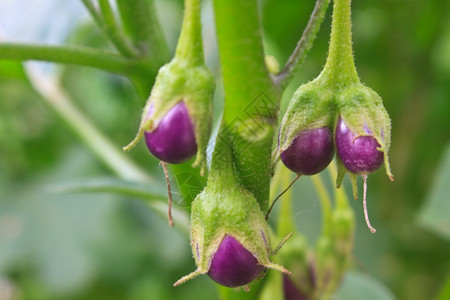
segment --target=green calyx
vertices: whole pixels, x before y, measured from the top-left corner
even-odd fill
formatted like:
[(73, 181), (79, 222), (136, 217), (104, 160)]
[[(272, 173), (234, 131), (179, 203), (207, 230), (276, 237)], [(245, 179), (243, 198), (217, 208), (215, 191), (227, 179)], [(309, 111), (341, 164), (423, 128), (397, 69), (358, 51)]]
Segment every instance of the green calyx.
[(270, 239), (270, 229), (260, 208), (253, 194), (238, 183), (235, 176), (233, 159), (228, 142), (228, 132), (224, 131), (217, 137), (215, 150), (206, 188), (198, 195), (192, 204), (191, 215), (190, 235), (192, 251), (197, 267), (196, 271), (180, 279), (175, 285), (181, 284), (197, 276), (208, 272), (215, 253), (218, 249), (224, 237), (228, 235), (234, 238), (255, 257), (260, 265), (290, 274), (286, 269), (268, 260), (272, 253)]
[[(386, 174), (393, 180), (388, 157), (388, 152), (390, 144), (391, 124), (390, 119), (382, 103), (380, 96), (371, 89), (363, 85), (360, 81), (355, 67), (352, 50), (351, 27), (351, 0), (334, 0), (332, 27), (329, 51), (326, 64), (320, 75), (312, 81), (303, 85), (296, 91), (284, 117), (280, 129), (279, 150), (276, 157), (289, 146), (300, 131), (327, 126), (335, 130), (339, 116), (356, 136), (373, 136), (380, 145), (378, 150), (383, 152)], [(337, 186), (339, 187), (347, 171), (338, 157), (338, 169)], [(350, 174), (350, 178), (354, 187), (356, 187), (356, 174)]]
[(279, 148), (278, 155), (289, 147), (299, 132), (327, 126), (333, 129), (336, 110), (332, 91), (319, 83), (316, 79), (310, 82), (299, 87), (291, 100), (281, 123), (279, 139)]
[[(371, 136), (376, 139), (380, 146), (378, 150), (383, 152), (386, 173), (392, 181), (393, 177), (391, 172), (388, 155), (391, 139), (391, 121), (379, 95), (370, 88), (358, 83), (341, 90), (338, 95), (337, 100), (337, 104), (340, 116), (349, 129), (356, 137), (361, 136)], [(339, 167), (341, 173), (344, 166), (340, 162)]]
[[(232, 185), (227, 184), (225, 186), (219, 182), (216, 184), (210, 185), (197, 197), (192, 206), (191, 225), (191, 244), (196, 260), (197, 267), (204, 273), (208, 272), (212, 258), (226, 234), (233, 237), (238, 241), (250, 252), (255, 256), (260, 264), (266, 266), (270, 265), (269, 257), (270, 251), (270, 235), (268, 226), (264, 219), (264, 215), (260, 209), (253, 195), (244, 188), (236, 184)], [(199, 256), (195, 253), (198, 249)]]
[[(390, 168), (388, 154), (390, 144), (391, 124), (390, 119), (382, 103), (380, 96), (371, 89), (363, 85), (360, 81), (355, 67), (352, 49), (351, 24), (351, 0), (335, 0), (333, 8), (333, 18), (329, 52), (326, 64), (318, 79), (323, 85), (334, 90), (336, 104), (339, 115), (352, 132), (359, 136), (373, 136), (381, 146), (378, 150), (384, 152), (384, 161), (387, 174), (392, 181), (393, 177)], [(347, 171), (338, 158), (338, 171), (337, 186), (340, 186), (343, 178)], [(356, 175), (351, 174), (350, 178), (356, 192)]]
[[(130, 150), (139, 140), (145, 131), (150, 132), (157, 128), (161, 120), (171, 108), (182, 100), (185, 104), (194, 127), (197, 146), (197, 155), (192, 167), (201, 166), (203, 174), (206, 169), (206, 148), (210, 136), (212, 123), (212, 104), (215, 88), (215, 79), (213, 75), (205, 65), (203, 55), (203, 46), (201, 34), (200, 9), (200, 0), (185, 0), (185, 13), (181, 32), (177, 47), (176, 54), (172, 61), (160, 68), (150, 95), (144, 108), (138, 133), (136, 137), (124, 150)], [(149, 118), (149, 111), (152, 106), (152, 114)]]
[[(140, 131), (148, 131), (150, 132), (156, 128), (161, 120), (171, 108), (181, 101), (184, 101), (194, 127), (197, 146), (197, 155), (195, 160), (193, 166), (197, 166), (201, 165), (203, 170), (206, 165), (206, 148), (211, 133), (212, 115), (212, 103), (215, 87), (215, 79), (208, 69), (203, 65), (192, 67), (186, 66), (183, 61), (176, 58), (160, 69), (155, 85), (147, 102), (143, 112)], [(151, 106), (153, 106), (153, 111), (150, 119), (148, 115)]]

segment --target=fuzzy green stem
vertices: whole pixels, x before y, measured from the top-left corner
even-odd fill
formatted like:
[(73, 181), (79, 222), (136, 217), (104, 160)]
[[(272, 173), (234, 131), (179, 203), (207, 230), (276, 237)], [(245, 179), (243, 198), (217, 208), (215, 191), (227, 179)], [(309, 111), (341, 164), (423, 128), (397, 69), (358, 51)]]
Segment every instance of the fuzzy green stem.
[(223, 118), (225, 127), (229, 128), (238, 181), (254, 194), (263, 211), (267, 211), (270, 181), (270, 165), (271, 149), (276, 121), (280, 96), (280, 92), (274, 85), (265, 65), (258, 11), (257, 0), (215, 0), (214, 5), (218, 40), (225, 95), (225, 105)]
[(225, 184), (237, 184), (235, 176), (234, 167), (234, 163), (233, 159), (232, 150), (230, 146), (229, 135), (229, 131), (224, 127), (224, 123), (222, 121), (221, 128), (221, 132), (216, 138), (216, 143), (213, 154), (212, 159), (211, 166), (208, 178), (208, 185), (216, 183), (220, 181), (222, 185)]
[(332, 88), (340, 88), (344, 86), (359, 82), (359, 80), (354, 63), (352, 48), (351, 17), (351, 0), (334, 0), (332, 26), (328, 58), (321, 76), (328, 84)]
[(311, 15), (307, 25), (294, 51), (289, 58), (286, 64), (282, 70), (275, 78), (275, 82), (283, 89), (289, 84), (295, 75), (295, 74), (305, 59), (312, 47), (315, 39), (322, 23), (324, 19), (330, 0), (317, 0), (313, 11)]
[(0, 43), (0, 59), (17, 60), (23, 61), (32, 60), (46, 61), (50, 62), (70, 64), (92, 67), (119, 74), (128, 75), (134, 72), (145, 72), (145, 67), (142, 61), (126, 58), (111, 52), (87, 47), (73, 46), (28, 45), (26, 44), (4, 43)]
[(185, 10), (181, 33), (178, 42), (175, 56), (192, 66), (200, 65), (204, 65), (203, 50), (201, 20), (201, 13), (200, 0), (185, 0)]
[(100, 24), (102, 28), (116, 48), (125, 56), (130, 57), (136, 57), (138, 53), (131, 45), (121, 31), (119, 27), (115, 16), (110, 4), (109, 0), (99, 0), (100, 7), (102, 15), (103, 22)]

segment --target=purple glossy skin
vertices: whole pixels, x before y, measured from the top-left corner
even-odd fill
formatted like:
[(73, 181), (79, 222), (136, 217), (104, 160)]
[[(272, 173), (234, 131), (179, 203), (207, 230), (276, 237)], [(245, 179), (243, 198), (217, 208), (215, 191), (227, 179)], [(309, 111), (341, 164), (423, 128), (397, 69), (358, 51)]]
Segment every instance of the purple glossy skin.
[(380, 147), (380, 145), (373, 136), (365, 136), (355, 137), (340, 117), (336, 127), (336, 144), (337, 152), (346, 169), (355, 174), (367, 174), (376, 171), (383, 163), (384, 159), (383, 152), (376, 149)]
[(208, 272), (209, 277), (219, 284), (229, 287), (237, 287), (245, 285), (253, 281), (264, 271), (265, 267), (259, 264), (256, 258), (234, 238), (229, 235), (225, 236), (213, 257), (210, 268)]
[(301, 131), (295, 138), (290, 146), (286, 150), (281, 153), (280, 157), (286, 167), (295, 172), (305, 175), (311, 175), (316, 174), (326, 168), (333, 158), (334, 152), (332, 133), (330, 128), (326, 127), (322, 127), (316, 129)]
[[(165, 162), (175, 164), (181, 163), (187, 161), (195, 155), (197, 151), (197, 144), (196, 142), (194, 128), (185, 105), (183, 101), (179, 101), (174, 107), (170, 109), (160, 122), (157, 128), (151, 132), (145, 132), (145, 138), (147, 147), (152, 154), (159, 159)], [(152, 113), (152, 108), (150, 108), (149, 115)]]

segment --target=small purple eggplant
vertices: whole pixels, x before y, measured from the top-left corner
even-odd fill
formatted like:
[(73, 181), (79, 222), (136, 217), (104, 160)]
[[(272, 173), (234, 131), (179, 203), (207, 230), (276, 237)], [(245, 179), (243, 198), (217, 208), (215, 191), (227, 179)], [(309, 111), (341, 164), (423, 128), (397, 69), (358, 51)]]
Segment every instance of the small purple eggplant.
[(319, 173), (327, 167), (333, 158), (334, 154), (333, 124), (335, 109), (333, 102), (332, 91), (322, 86), (316, 81), (312, 81), (299, 87), (291, 100), (281, 123), (278, 139), (278, 147), (277, 156), (273, 158), (275, 163), (279, 155), (286, 167), (300, 175), (313, 175)]
[(195, 271), (183, 277), (173, 285), (178, 286), (189, 280), (205, 273), (219, 284), (229, 287), (245, 286), (262, 276), (267, 268), (277, 270), (290, 275), (291, 273), (283, 267), (270, 261), (270, 256), (275, 255), (276, 251), (272, 251), (270, 239), (270, 231), (269, 226), (265, 220), (265, 215), (261, 210), (253, 194), (239, 184), (234, 176), (233, 166), (228, 159), (217, 161), (218, 153), (231, 157), (228, 146), (215, 146), (218, 147), (228, 147), (213, 154), (213, 162), (207, 186), (196, 198), (192, 204), (191, 211), (190, 237), (192, 250), (197, 267)]
[[(347, 170), (355, 174), (361, 175), (371, 173), (375, 171), (383, 164), (384, 158), (383, 152), (378, 150), (381, 146), (374, 137), (369, 135), (365, 136), (357, 136), (353, 133), (352, 133), (343, 120), (339, 118), (336, 128), (336, 146), (339, 157)], [(366, 130), (367, 134), (370, 134), (370, 130)]]
[[(377, 170), (384, 163), (384, 153), (378, 149), (382, 148), (369, 129), (363, 130), (370, 135), (357, 136), (351, 131), (343, 120), (339, 117), (336, 128), (336, 143), (337, 153), (344, 167), (353, 174), (362, 175), (364, 181), (363, 198), (364, 214), (367, 225), (371, 232), (375, 234), (376, 230), (370, 223), (368, 215), (366, 198), (367, 190), (367, 175)], [(356, 190), (354, 186), (354, 194)]]
[(287, 167), (294, 172), (305, 175), (314, 175), (326, 168), (331, 161), (334, 155), (334, 150), (332, 133), (329, 127), (324, 126), (324, 127), (308, 130), (301, 131), (293, 140), (290, 146), (280, 154), (281, 159), (285, 165)]
[[(169, 163), (176, 164), (187, 161), (195, 155), (197, 151), (197, 146), (194, 128), (187, 109), (183, 101), (181, 101), (171, 108), (161, 120), (156, 128), (152, 132), (144, 131), (146, 144), (150, 152), (156, 157), (162, 161)], [(151, 114), (153, 109), (149, 109), (149, 117)]]
[(246, 285), (260, 276), (266, 268), (257, 262), (259, 261), (232, 236), (226, 235), (222, 241), (219, 247), (213, 256), (210, 268), (207, 274), (213, 280), (222, 285), (229, 287), (237, 287)]

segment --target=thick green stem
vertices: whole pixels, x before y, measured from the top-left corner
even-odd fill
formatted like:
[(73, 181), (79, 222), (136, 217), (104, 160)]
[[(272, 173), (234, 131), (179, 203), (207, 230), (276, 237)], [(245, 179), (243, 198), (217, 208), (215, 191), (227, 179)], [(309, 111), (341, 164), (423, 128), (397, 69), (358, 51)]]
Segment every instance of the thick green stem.
[(17, 60), (23, 61), (32, 60), (46, 61), (50, 62), (70, 64), (92, 67), (115, 73), (126, 75), (134, 73), (145, 73), (147, 68), (142, 61), (126, 58), (111, 52), (87, 47), (71, 46), (30, 45), (25, 44), (5, 43), (0, 43), (0, 59)]
[(183, 22), (179, 40), (177, 46), (176, 53), (176, 57), (181, 59), (191, 66), (204, 64), (201, 22), (201, 13), (200, 0), (185, 0), (185, 9)]
[(351, 19), (351, 0), (334, 0), (333, 13), (332, 27), (329, 50), (327, 61), (321, 76), (331, 88), (339, 88), (346, 85), (359, 82), (359, 80), (354, 63), (352, 48)]
[(277, 116), (280, 93), (273, 83), (265, 66), (257, 4), (257, 0), (214, 0), (217, 33), (225, 95), (225, 105), (223, 119), (224, 125), (230, 133), (233, 153), (239, 182), (255, 195), (263, 211), (267, 210), (269, 193), (271, 148)]
[(276, 77), (274, 81), (283, 89), (289, 84), (297, 71), (305, 59), (312, 47), (315, 39), (325, 16), (330, 0), (317, 0), (313, 11), (311, 15), (307, 25), (294, 51), (284, 67)]
[(210, 171), (208, 177), (208, 185), (217, 183), (219, 181), (225, 186), (237, 184), (235, 176), (236, 176), (234, 169), (234, 164), (232, 152), (232, 148), (230, 146), (230, 133), (224, 125), (222, 121), (221, 127), (222, 129), (221, 134), (216, 137), (216, 143), (212, 158), (211, 166)]

